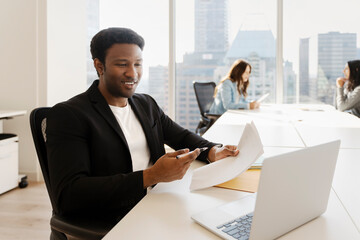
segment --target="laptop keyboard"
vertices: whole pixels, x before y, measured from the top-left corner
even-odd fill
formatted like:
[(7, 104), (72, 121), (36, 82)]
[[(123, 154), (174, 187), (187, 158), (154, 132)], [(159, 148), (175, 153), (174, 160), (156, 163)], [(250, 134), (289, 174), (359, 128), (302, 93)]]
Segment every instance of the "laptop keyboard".
[(248, 240), (250, 235), (251, 223), (252, 223), (253, 213), (248, 213), (250, 214), (245, 215), (227, 223), (219, 226), (217, 228), (235, 239), (244, 240)]

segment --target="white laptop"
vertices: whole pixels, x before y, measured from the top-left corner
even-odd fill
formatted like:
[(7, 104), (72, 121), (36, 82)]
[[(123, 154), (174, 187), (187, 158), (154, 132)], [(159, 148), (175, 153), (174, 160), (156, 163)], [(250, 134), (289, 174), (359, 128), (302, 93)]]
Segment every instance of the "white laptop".
[(332, 142), (306, 148), (292, 152), (271, 157), (264, 159), (262, 169), (259, 185), (257, 193), (240, 199), (193, 215), (191, 218), (201, 225), (225, 239), (242, 239), (259, 240), (274, 239), (319, 216), (326, 211), (338, 154), (340, 143), (340, 139)]

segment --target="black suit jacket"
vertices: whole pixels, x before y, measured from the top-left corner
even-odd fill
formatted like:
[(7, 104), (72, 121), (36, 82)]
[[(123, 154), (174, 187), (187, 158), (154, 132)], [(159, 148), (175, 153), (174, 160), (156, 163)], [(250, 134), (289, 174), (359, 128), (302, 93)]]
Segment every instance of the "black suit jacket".
[[(98, 89), (98, 79), (87, 91), (65, 102), (60, 103), (51, 108), (47, 120), (47, 147), (52, 194), (56, 202), (55, 212), (60, 215), (79, 215), (104, 216), (115, 221), (120, 219), (145, 196), (146, 192), (143, 188), (143, 171), (133, 172), (131, 155), (123, 133), (107, 102)], [(207, 146), (211, 148), (214, 144), (183, 128), (171, 120), (158, 106), (150, 96), (143, 94), (135, 94), (128, 100), (143, 128), (150, 151), (151, 156), (150, 160), (153, 164), (165, 153), (164, 143), (175, 149), (203, 147)], [(204, 151), (198, 158), (205, 161), (208, 151)]]

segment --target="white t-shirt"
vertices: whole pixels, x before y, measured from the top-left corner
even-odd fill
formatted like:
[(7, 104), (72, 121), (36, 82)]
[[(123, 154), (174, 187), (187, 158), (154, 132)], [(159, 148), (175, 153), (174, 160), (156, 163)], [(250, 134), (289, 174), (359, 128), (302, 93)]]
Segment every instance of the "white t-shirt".
[(124, 134), (129, 147), (132, 160), (133, 171), (143, 170), (149, 167), (150, 161), (150, 153), (148, 145), (145, 136), (144, 132), (140, 123), (135, 114), (131, 108), (130, 104), (128, 104), (124, 107), (118, 107), (109, 105), (117, 120)]

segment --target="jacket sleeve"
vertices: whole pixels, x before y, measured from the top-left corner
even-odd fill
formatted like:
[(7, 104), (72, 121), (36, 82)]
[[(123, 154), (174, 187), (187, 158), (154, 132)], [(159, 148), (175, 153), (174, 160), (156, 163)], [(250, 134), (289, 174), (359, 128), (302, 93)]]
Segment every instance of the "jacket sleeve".
[(163, 143), (167, 145), (176, 150), (187, 148), (191, 150), (202, 147), (208, 147), (208, 150), (204, 151), (198, 156), (198, 160), (202, 161), (207, 162), (207, 156), (209, 151), (211, 147), (212, 147), (218, 144), (210, 142), (198, 135), (182, 127), (165, 114), (161, 109), (156, 103), (150, 96), (147, 102), (148, 105), (152, 106), (151, 108), (156, 111), (160, 122), (158, 131), (161, 136), (158, 137), (163, 139)]
[[(97, 146), (91, 146), (89, 139), (91, 134), (89, 130), (89, 126), (74, 109), (64, 104), (59, 104), (52, 108), (47, 119), (47, 145), (48, 163), (52, 193), (57, 204), (55, 211), (63, 215), (71, 214), (96, 213), (113, 213), (121, 216), (126, 214), (145, 194), (143, 187), (143, 176), (142, 171), (99, 176), (94, 176), (93, 172), (94, 170), (91, 153), (91, 148)], [(126, 156), (118, 156), (119, 161)]]
[(239, 100), (241, 101), (237, 102), (236, 101), (237, 92), (232, 88), (230, 80), (225, 80), (219, 90), (221, 97), (222, 102), (225, 109), (241, 109), (239, 108), (245, 109), (249, 109), (249, 103), (248, 103), (245, 101)]
[(336, 108), (341, 111), (343, 111), (348, 110), (360, 105), (360, 86), (358, 86), (352, 91), (346, 94), (344, 92), (344, 88), (337, 88), (336, 103)]

